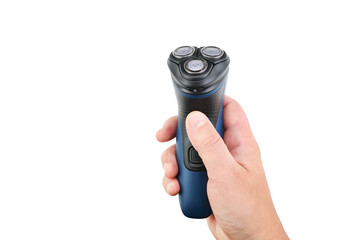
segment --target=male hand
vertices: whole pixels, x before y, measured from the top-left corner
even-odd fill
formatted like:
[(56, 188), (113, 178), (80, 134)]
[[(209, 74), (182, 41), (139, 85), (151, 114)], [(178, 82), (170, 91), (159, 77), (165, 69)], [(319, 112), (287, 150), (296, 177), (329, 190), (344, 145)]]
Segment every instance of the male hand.
[[(260, 151), (256, 141), (252, 133), (245, 113), (236, 101), (226, 96), (224, 102), (223, 120), (224, 124), (224, 139), (222, 139), (204, 113), (194, 111), (187, 116), (186, 127), (189, 138), (194, 147), (198, 152), (204, 163), (209, 177), (207, 188), (208, 197), (213, 213), (207, 220), (210, 230), (216, 239), (257, 239), (274, 239), (278, 240), (289, 239), (283, 228), (272, 201), (261, 160)], [(176, 144), (163, 152), (161, 159), (165, 174), (163, 181), (163, 185), (168, 194), (173, 196), (179, 194), (180, 186), (176, 177), (178, 172), (176, 157)], [(157, 132), (156, 137), (159, 142), (168, 142), (176, 136), (177, 115), (166, 121), (163, 127)]]

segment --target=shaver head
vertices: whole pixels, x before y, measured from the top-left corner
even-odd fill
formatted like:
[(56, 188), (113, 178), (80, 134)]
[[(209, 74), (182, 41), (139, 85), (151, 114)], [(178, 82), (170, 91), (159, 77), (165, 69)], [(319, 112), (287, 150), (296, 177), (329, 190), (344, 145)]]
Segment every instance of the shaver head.
[(181, 58), (185, 57), (190, 56), (195, 52), (195, 48), (190, 46), (182, 46), (177, 48), (172, 52), (173, 56), (177, 58)]
[(229, 64), (230, 60), (225, 51), (215, 46), (208, 46), (199, 48), (191, 46), (181, 46), (183, 47), (176, 48), (170, 55), (168, 59), (168, 65), (170, 69), (173, 82), (178, 90), (188, 94), (199, 95), (208, 93), (217, 88), (222, 82), (229, 68)]

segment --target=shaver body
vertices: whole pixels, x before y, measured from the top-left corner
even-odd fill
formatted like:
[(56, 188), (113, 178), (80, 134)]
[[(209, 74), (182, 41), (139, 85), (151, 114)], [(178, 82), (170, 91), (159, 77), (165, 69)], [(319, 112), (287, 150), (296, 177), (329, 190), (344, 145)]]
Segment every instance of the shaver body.
[(215, 47), (207, 47), (199, 48), (187, 46), (182, 46), (171, 53), (168, 62), (175, 90), (178, 106), (178, 118), (176, 134), (176, 154), (178, 166), (178, 178), (180, 185), (179, 199), (181, 208), (184, 215), (191, 218), (206, 218), (212, 213), (207, 194), (207, 184), (208, 178), (206, 169), (200, 157), (188, 138), (185, 123), (186, 118), (189, 113), (193, 111), (199, 111), (205, 114), (214, 126), (219, 134), (223, 137), (223, 104), (229, 68), (229, 58), (225, 52), (219, 48)]

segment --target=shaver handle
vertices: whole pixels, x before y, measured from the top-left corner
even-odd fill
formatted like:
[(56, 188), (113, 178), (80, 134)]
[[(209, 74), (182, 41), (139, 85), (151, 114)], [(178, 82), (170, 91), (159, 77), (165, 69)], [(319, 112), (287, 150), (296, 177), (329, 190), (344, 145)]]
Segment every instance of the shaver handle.
[(188, 114), (193, 111), (200, 111), (206, 115), (212, 123), (222, 138), (223, 134), (223, 103), (226, 81), (227, 75), (220, 86), (209, 93), (201, 95), (194, 95), (186, 94), (177, 89), (175, 90), (179, 107), (178, 120), (176, 134), (176, 154), (179, 171), (178, 172), (178, 178), (180, 185), (179, 199), (181, 208), (184, 215), (191, 218), (206, 218), (212, 213), (207, 194), (207, 183), (208, 179), (207, 172), (203, 164), (201, 159), (192, 145), (188, 137), (185, 126), (185, 120)]

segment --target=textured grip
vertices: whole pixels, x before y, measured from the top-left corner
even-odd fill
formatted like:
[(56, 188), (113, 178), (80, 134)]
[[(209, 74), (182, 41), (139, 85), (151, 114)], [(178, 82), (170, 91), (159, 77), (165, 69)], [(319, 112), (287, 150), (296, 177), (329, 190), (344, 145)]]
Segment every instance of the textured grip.
[(221, 85), (210, 93), (203, 95), (193, 95), (185, 94), (177, 89), (176, 88), (176, 93), (178, 104), (178, 122), (176, 134), (176, 153), (178, 165), (179, 167), (178, 178), (180, 185), (180, 191), (179, 198), (182, 211), (187, 217), (196, 218), (206, 218), (212, 213), (207, 195), (207, 181), (208, 179), (206, 169), (202, 162), (198, 163), (194, 163), (190, 162), (190, 156), (189, 152), (193, 147), (187, 135), (185, 124), (185, 121), (188, 114), (193, 111), (201, 111), (207, 116), (218, 132), (222, 137), (223, 133), (223, 103), (227, 74), (226, 75)]
[(217, 89), (215, 89), (212, 93), (205, 96), (201, 95), (196, 95), (188, 96), (178, 91), (176, 91), (177, 100), (178, 104), (178, 117), (182, 133), (184, 158), (184, 163), (187, 169), (191, 171), (200, 171), (205, 170), (205, 166), (201, 163), (197, 164), (193, 164), (190, 158), (189, 152), (192, 148), (192, 145), (188, 137), (185, 124), (185, 121), (188, 114), (193, 111), (199, 111), (205, 114), (209, 119), (214, 126), (215, 127), (219, 117), (219, 114), (224, 94), (225, 85), (223, 84)]

